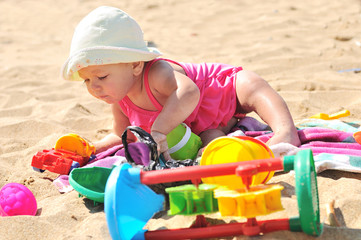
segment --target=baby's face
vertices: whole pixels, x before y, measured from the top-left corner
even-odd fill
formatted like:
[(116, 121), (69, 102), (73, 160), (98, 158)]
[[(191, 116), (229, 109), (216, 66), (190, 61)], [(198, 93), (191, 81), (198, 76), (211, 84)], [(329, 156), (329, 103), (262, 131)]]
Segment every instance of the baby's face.
[(84, 81), (90, 94), (97, 98), (106, 102), (110, 104), (116, 103), (123, 99), (128, 93), (134, 85), (134, 78), (132, 64), (130, 63), (120, 63), (118, 64), (94, 65), (83, 68), (79, 70), (79, 75)]

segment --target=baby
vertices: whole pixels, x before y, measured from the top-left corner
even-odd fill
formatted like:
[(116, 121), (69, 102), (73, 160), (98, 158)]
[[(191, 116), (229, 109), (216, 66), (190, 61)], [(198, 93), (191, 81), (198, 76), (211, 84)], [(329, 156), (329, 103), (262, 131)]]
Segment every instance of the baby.
[[(283, 99), (272, 89), (268, 83), (255, 73), (225, 64), (215, 63), (194, 64), (177, 62), (172, 60), (159, 58), (161, 54), (157, 49), (148, 47), (143, 38), (143, 33), (137, 22), (122, 10), (112, 7), (102, 6), (89, 13), (78, 25), (75, 30), (71, 45), (70, 54), (62, 69), (63, 78), (69, 80), (80, 80), (84, 81), (90, 94), (99, 99), (111, 105), (114, 121), (113, 132), (95, 144), (98, 153), (121, 143), (121, 136), (126, 127), (131, 125), (140, 127), (149, 132), (157, 143), (159, 152), (164, 154), (165, 159), (169, 159), (168, 146), (165, 136), (181, 123), (186, 123), (194, 133), (200, 136), (205, 147), (212, 139), (226, 135), (238, 120), (248, 113), (254, 111), (270, 126), (275, 135), (266, 143), (270, 145), (282, 142), (290, 143), (297, 146), (301, 144), (289, 110)], [(134, 135), (129, 141), (135, 140)]]

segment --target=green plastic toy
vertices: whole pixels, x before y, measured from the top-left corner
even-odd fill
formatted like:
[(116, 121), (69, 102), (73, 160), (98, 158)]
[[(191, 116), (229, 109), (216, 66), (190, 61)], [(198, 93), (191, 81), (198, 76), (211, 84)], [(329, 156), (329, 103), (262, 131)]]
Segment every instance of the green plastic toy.
[(86, 197), (98, 203), (103, 203), (104, 199), (105, 189), (106, 183), (113, 169), (108, 168), (98, 167), (91, 167), (89, 168), (77, 168), (72, 171), (69, 176), (69, 182), (72, 187), (81, 195)]
[(167, 141), (169, 149), (170, 156), (174, 159), (179, 160), (191, 159), (195, 159), (200, 148), (202, 144), (200, 137), (193, 133), (189, 127), (186, 124), (182, 123), (170, 132), (167, 136)]
[(175, 187), (167, 188), (166, 191), (169, 195), (170, 203), (170, 209), (168, 212), (169, 215), (174, 215), (178, 214), (185, 215), (200, 214), (216, 212), (218, 211), (217, 199), (215, 199), (213, 195), (213, 190), (218, 186), (209, 184), (201, 184), (197, 187), (191, 184), (184, 185)]
[(320, 214), (317, 182), (314, 161), (306, 161), (303, 159), (309, 159), (313, 158), (311, 151), (300, 151), (298, 157), (294, 161), (295, 179), (296, 187), (295, 187), (299, 210), (299, 217), (302, 230), (309, 235), (318, 236), (322, 233), (322, 225), (320, 222)]

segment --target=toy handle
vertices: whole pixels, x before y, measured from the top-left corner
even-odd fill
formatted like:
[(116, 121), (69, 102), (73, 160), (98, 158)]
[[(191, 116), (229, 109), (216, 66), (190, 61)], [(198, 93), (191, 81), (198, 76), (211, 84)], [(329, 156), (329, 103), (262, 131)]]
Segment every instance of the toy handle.
[[(165, 240), (170, 239), (174, 240), (187, 239), (213, 238), (233, 236), (241, 235), (252, 236), (257, 235), (262, 232), (263, 233), (267, 233), (277, 231), (286, 230), (290, 230), (290, 226), (289, 219), (285, 219), (269, 220), (258, 221), (256, 226), (247, 226), (247, 223), (242, 223), (242, 222), (223, 224), (215, 225), (204, 227), (191, 228), (169, 229), (165, 229), (149, 231), (145, 230), (143, 233), (144, 239), (149, 240)], [(256, 227), (256, 232), (254, 232), (254, 227)]]
[[(185, 168), (165, 169), (161, 171), (140, 171), (140, 180), (142, 184), (150, 185), (154, 184), (198, 179), (217, 176), (228, 175), (255, 174), (259, 172), (268, 171), (275, 171), (284, 169), (283, 160), (282, 158), (272, 158), (268, 159), (264, 159), (256, 160), (248, 162), (235, 162), (219, 164), (211, 165), (194, 166), (190, 166)], [(245, 165), (245, 167), (241, 166)]]
[(159, 159), (157, 148), (157, 144), (154, 140), (152, 136), (147, 132), (141, 128), (136, 126), (128, 126), (124, 131), (122, 135), (122, 141), (124, 148), (125, 152), (125, 156), (128, 162), (133, 163), (135, 162), (129, 152), (128, 144), (127, 139), (127, 132), (128, 130), (132, 132), (137, 138), (139, 141), (145, 143), (148, 147), (150, 151), (150, 156), (151, 160), (157, 161), (158, 163)]

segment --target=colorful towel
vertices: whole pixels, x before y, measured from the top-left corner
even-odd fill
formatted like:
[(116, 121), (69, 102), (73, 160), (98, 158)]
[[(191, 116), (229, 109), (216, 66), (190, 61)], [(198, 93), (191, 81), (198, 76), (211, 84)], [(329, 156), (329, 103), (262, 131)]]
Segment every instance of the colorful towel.
[(350, 172), (361, 173), (361, 157), (359, 156), (354, 156), (343, 154), (335, 154), (321, 153), (314, 157), (314, 158), (316, 170), (317, 173), (321, 172), (325, 170), (332, 170), (345, 171)]
[[(307, 119), (301, 122), (298, 132), (301, 142), (301, 146), (297, 148), (291, 144), (281, 143), (270, 147), (274, 154), (278, 157), (286, 155), (293, 155), (302, 149), (312, 149), (314, 156), (316, 171), (319, 172), (330, 169), (335, 170), (361, 173), (361, 145), (354, 140), (353, 133), (361, 130), (360, 125), (356, 122), (348, 123), (338, 120)], [(273, 133), (262, 128), (258, 129), (254, 128), (250, 131), (246, 131), (244, 135), (254, 137), (266, 143), (273, 135)]]
[(296, 125), (301, 129), (303, 128), (316, 127), (320, 127), (330, 129), (338, 130), (346, 132), (355, 133), (353, 132), (361, 131), (360, 123), (358, 122), (345, 122), (338, 119), (331, 120), (313, 119), (309, 118), (303, 120)]
[[(334, 142), (343, 142), (354, 143), (355, 141), (353, 137), (353, 133), (345, 132), (337, 130), (317, 127), (309, 127), (311, 128), (306, 128), (298, 130), (298, 134), (302, 145), (313, 141)], [(248, 136), (254, 137), (264, 142), (267, 142), (273, 135), (273, 133), (268, 131), (248, 131), (244, 133)]]

